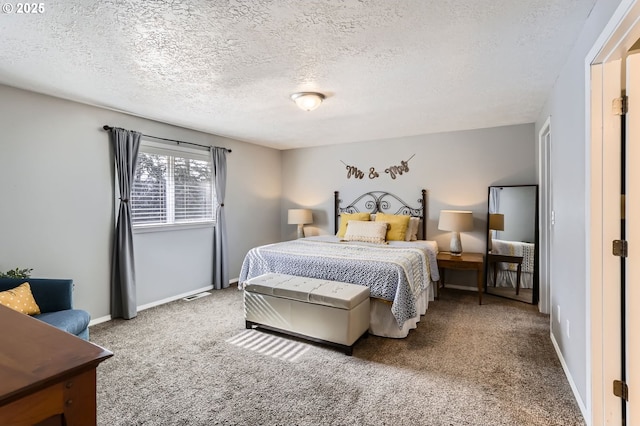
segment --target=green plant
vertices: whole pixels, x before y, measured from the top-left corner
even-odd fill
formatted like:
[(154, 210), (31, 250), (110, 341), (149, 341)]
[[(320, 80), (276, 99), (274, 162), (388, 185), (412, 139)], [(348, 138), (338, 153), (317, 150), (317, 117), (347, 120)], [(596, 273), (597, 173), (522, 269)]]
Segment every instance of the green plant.
[(26, 268), (22, 269), (16, 268), (15, 269), (4, 272), (0, 272), (0, 278), (29, 278), (31, 273), (34, 270), (31, 268)]

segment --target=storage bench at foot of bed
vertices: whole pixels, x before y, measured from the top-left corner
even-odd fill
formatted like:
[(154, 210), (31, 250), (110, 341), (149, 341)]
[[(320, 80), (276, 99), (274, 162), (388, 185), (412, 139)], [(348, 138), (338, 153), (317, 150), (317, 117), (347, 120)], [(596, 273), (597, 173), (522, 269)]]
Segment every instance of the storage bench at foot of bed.
[(255, 325), (339, 347), (351, 356), (354, 343), (368, 330), (370, 316), (369, 287), (347, 283), (273, 273), (269, 273), (246, 281), (244, 289), (244, 306), (246, 327), (251, 328)]

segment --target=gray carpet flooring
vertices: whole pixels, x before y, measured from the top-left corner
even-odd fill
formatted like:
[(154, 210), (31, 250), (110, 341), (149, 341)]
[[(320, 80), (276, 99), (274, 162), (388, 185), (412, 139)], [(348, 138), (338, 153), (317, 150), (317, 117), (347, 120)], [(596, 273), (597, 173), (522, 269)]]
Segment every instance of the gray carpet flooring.
[(244, 330), (242, 293), (233, 287), (190, 302), (182, 300), (143, 311), (133, 320), (115, 320), (91, 327), (91, 341), (114, 351), (114, 356), (98, 366), (98, 424), (102, 426), (133, 425), (546, 425), (584, 425), (580, 411), (550, 341), (548, 316), (537, 313), (533, 306), (488, 295), (479, 307), (476, 293), (444, 289), (439, 300), (431, 303), (419, 326), (404, 339), (392, 339), (370, 336), (357, 342), (352, 358), (332, 348), (257, 330)]

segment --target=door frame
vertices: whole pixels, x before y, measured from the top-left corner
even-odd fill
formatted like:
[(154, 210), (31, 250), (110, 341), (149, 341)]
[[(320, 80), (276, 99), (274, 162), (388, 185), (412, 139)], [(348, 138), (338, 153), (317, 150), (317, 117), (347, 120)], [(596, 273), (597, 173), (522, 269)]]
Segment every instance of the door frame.
[(620, 291), (614, 291), (605, 284), (620, 276), (620, 260), (611, 256), (611, 240), (619, 238), (620, 202), (619, 183), (621, 171), (619, 159), (619, 132), (613, 119), (609, 120), (605, 113), (611, 111), (612, 87), (621, 84), (619, 70), (617, 82), (608, 81), (607, 76), (615, 74), (616, 61), (620, 64), (631, 46), (640, 36), (640, 0), (622, 0), (585, 59), (585, 109), (587, 142), (590, 148), (586, 150), (585, 180), (588, 184), (587, 194), (586, 251), (585, 255), (590, 269), (587, 275), (587, 365), (589, 369), (587, 376), (587, 405), (590, 418), (586, 419), (589, 425), (619, 425), (622, 414), (620, 399), (612, 395), (612, 380), (620, 375)]
[(551, 245), (551, 238), (553, 222), (552, 217), (552, 200), (551, 153), (551, 116), (549, 116), (540, 129), (538, 136), (538, 146), (540, 193), (539, 207), (540, 233), (539, 240), (540, 244), (539, 281), (539, 312), (547, 314), (551, 314), (551, 321), (553, 321), (553, 314), (551, 311)]

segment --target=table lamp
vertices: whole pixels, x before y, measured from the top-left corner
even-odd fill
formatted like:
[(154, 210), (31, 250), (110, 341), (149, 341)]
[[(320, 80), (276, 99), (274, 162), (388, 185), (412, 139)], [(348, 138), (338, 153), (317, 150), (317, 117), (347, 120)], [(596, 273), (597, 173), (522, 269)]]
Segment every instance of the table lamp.
[(460, 236), (460, 232), (470, 231), (473, 230), (473, 217), (471, 211), (445, 210), (441, 210), (437, 229), (447, 231), (452, 231), (450, 246), (450, 251), (451, 255), (458, 256), (462, 255), (462, 246)]
[(489, 250), (492, 250), (493, 231), (504, 231), (504, 214), (496, 213), (489, 213), (489, 240), (488, 242)]
[(307, 209), (288, 209), (288, 224), (295, 224), (298, 226), (297, 231), (297, 238), (303, 238), (304, 234), (303, 225), (312, 223), (312, 214), (311, 210)]

